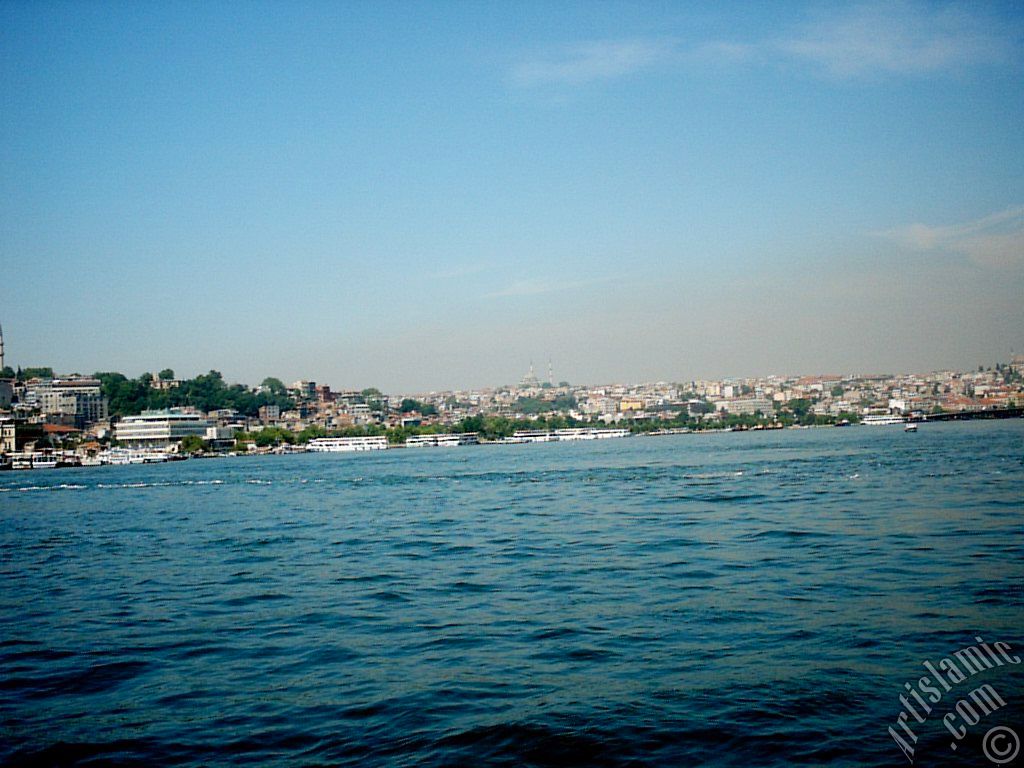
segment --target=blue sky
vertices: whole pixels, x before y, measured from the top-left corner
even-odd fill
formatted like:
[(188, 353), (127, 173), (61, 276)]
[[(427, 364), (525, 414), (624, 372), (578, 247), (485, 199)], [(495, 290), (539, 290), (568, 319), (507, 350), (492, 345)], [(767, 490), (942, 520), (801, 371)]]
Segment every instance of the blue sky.
[(532, 360), (573, 382), (664, 380), (775, 373), (922, 370), (990, 363), (1024, 350), (1024, 15), (1019, 4), (629, 3), (0, 3), (0, 317), (12, 365), (50, 364), (63, 371), (121, 370), (132, 375), (169, 366), (185, 376), (217, 367), (230, 379), (256, 383), (267, 375), (405, 392), (515, 382)]

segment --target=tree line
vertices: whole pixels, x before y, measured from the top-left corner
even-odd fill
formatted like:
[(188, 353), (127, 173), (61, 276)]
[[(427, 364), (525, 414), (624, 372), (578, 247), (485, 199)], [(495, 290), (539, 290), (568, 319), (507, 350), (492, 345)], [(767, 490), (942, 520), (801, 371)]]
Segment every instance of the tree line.
[[(147, 410), (191, 406), (203, 412), (230, 408), (245, 416), (256, 417), (261, 406), (276, 405), (283, 411), (295, 408), (295, 401), (287, 395), (283, 385), (277, 380), (268, 380), (280, 386), (265, 387), (257, 392), (242, 384), (227, 385), (219, 371), (211, 370), (192, 379), (181, 380), (175, 387), (156, 388), (151, 374), (145, 373), (133, 380), (118, 372), (98, 372), (93, 376), (101, 382), (101, 390), (108, 399), (111, 416), (135, 415)], [(159, 378), (167, 381), (174, 380), (173, 371), (166, 369), (160, 373)]]

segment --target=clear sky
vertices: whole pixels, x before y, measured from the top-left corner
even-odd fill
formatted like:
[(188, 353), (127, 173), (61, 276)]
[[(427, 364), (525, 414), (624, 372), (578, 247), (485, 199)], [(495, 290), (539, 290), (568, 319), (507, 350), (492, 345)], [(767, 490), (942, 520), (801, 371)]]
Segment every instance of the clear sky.
[(188, 376), (216, 367), (230, 380), (257, 383), (267, 375), (399, 392), (493, 385), (518, 381), (531, 361), (572, 382), (667, 380), (755, 374), (919, 370), (993, 363), (1024, 347), (1024, 8), (1020, 3), (847, 3), (281, 2), (3, 2), (0, 6), (0, 315), (10, 365), (50, 365), (64, 372), (174, 370)]

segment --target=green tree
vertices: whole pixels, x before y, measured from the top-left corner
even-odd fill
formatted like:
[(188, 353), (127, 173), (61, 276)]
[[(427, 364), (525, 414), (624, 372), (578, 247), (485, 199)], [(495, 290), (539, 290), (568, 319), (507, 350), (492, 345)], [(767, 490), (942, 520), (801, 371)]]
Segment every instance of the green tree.
[(476, 416), (470, 416), (465, 418), (458, 423), (455, 431), (462, 432), (474, 432), (479, 433), (484, 431), (484, 418), (478, 415)]
[(182, 453), (192, 454), (206, 451), (210, 448), (209, 444), (198, 435), (187, 435), (182, 438), (179, 445), (179, 451)]
[(325, 429), (317, 425), (309, 425), (298, 433), (296, 436), (296, 442), (300, 444), (306, 444), (312, 439), (324, 437), (328, 434)]
[(399, 409), (403, 413), (409, 413), (415, 411), (425, 416), (437, 414), (437, 407), (431, 404), (426, 404), (414, 399), (406, 398), (401, 401)]
[(280, 445), (281, 443), (294, 444), (295, 440), (295, 435), (288, 430), (280, 427), (266, 427), (255, 434), (254, 439), (255, 444), (259, 447), (268, 447)]
[(284, 395), (287, 393), (287, 389), (284, 383), (279, 378), (273, 377), (267, 377), (261, 382), (261, 387), (267, 390), (272, 394), (279, 395)]
[(789, 400), (786, 404), (787, 409), (799, 420), (804, 418), (809, 412), (811, 405), (811, 401), (803, 398)]
[(158, 378), (163, 381), (169, 381), (174, 380), (175, 376), (173, 369), (165, 368), (158, 373)]
[(28, 367), (22, 370), (21, 369), (20, 380), (24, 381), (35, 378), (48, 379), (54, 378), (54, 372), (52, 367)]
[(836, 398), (842, 397), (844, 393), (843, 386), (837, 385), (831, 389), (831, 395)]

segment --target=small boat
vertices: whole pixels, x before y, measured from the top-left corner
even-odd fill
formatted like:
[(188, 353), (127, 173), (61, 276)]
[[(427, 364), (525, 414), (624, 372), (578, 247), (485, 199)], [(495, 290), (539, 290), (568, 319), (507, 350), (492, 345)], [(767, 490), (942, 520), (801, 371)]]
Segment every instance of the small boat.
[(909, 423), (905, 425), (904, 430), (906, 432), (918, 432), (918, 425), (915, 423)]

